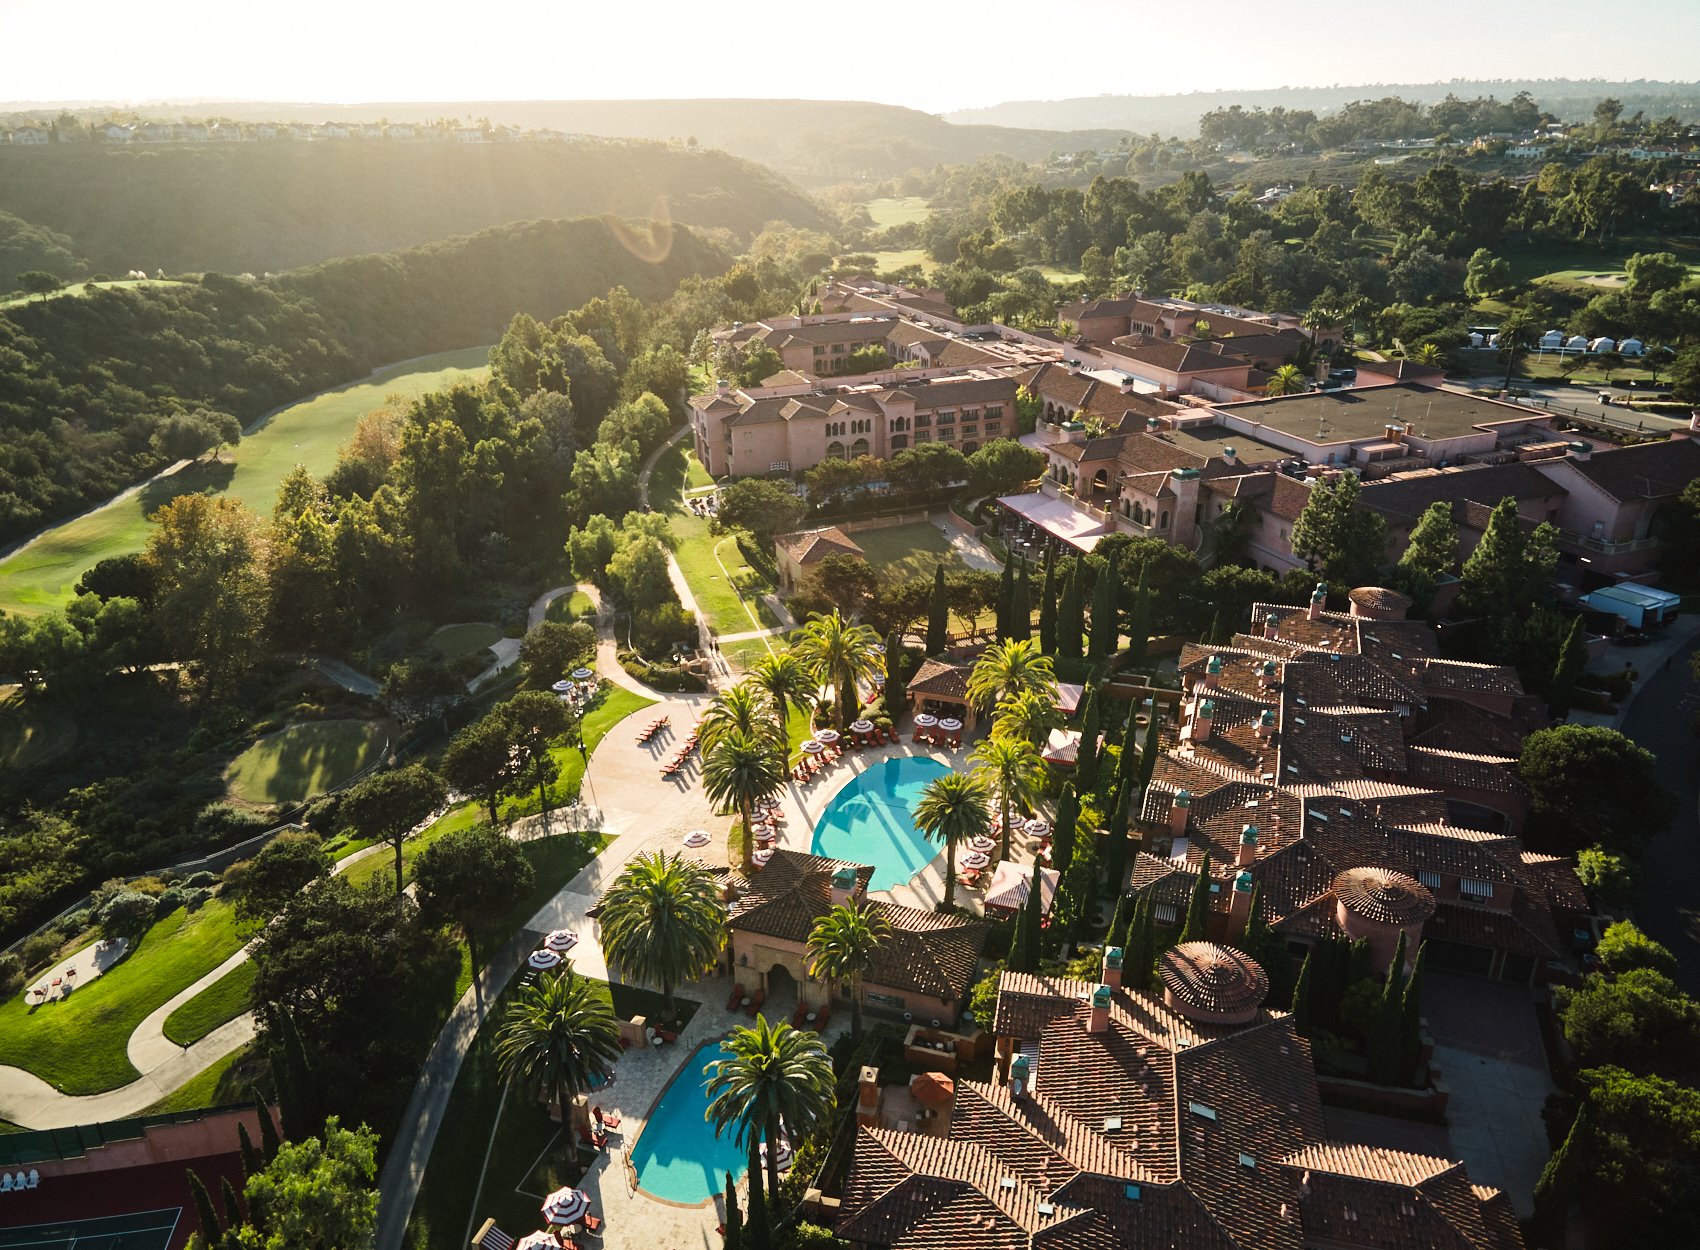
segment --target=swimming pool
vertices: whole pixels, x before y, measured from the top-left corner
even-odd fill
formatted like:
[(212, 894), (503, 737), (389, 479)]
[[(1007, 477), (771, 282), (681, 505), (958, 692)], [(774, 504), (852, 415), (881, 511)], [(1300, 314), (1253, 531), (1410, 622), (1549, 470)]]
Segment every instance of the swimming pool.
[(937, 855), (939, 848), (914, 827), (911, 812), (926, 784), (951, 770), (931, 757), (888, 757), (851, 780), (832, 798), (817, 821), (811, 847), (814, 854), (875, 867), (870, 889), (881, 890), (904, 884)]
[(665, 1201), (687, 1205), (700, 1205), (723, 1191), (727, 1172), (737, 1181), (747, 1170), (747, 1154), (730, 1135), (720, 1139), (706, 1116), (709, 1100), (705, 1087), (708, 1064), (730, 1056), (718, 1042), (700, 1045), (668, 1085), (630, 1152), (640, 1190)]

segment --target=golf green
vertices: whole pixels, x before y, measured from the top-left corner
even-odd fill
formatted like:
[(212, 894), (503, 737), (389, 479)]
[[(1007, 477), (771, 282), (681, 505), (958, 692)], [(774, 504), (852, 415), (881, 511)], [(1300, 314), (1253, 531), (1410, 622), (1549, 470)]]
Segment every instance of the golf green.
[(327, 792), (376, 760), (387, 742), (379, 725), (356, 720), (326, 720), (293, 725), (258, 740), (232, 762), (226, 773), (230, 795), (244, 802), (259, 805), (299, 802)]

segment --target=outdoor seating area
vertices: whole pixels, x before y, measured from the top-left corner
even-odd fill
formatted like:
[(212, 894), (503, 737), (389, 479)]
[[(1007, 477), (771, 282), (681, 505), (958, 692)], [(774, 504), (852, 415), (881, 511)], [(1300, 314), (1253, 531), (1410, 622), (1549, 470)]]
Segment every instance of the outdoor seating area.
[(664, 730), (670, 727), (670, 717), (664, 715), (652, 720), (638, 732), (635, 738), (635, 745), (645, 745)]
[(129, 950), (129, 939), (120, 937), (102, 939), (80, 950), (51, 968), (25, 991), (25, 1001), (33, 1007), (68, 998), (77, 987), (91, 982), (120, 961)]
[(581, 667), (572, 671), (567, 677), (557, 681), (551, 685), (551, 690), (571, 705), (581, 708), (593, 698), (601, 686), (595, 674), (589, 667)]
[[(700, 720), (690, 731), (675, 751), (660, 767), (660, 775), (664, 778), (670, 778), (676, 775), (683, 769), (697, 749), (700, 731)], [(669, 718), (661, 717), (659, 726), (665, 726)], [(648, 739), (640, 739), (641, 746)]]
[(473, 1238), (472, 1245), (479, 1250), (566, 1250), (579, 1246), (578, 1237), (602, 1238), (605, 1227), (604, 1220), (590, 1212), (590, 1197), (584, 1191), (570, 1187), (563, 1187), (548, 1195), (541, 1208), (545, 1227), (516, 1239), (496, 1226), (494, 1220), (485, 1220)]
[(965, 724), (958, 718), (939, 718), (929, 713), (921, 712), (914, 717), (914, 730), (912, 742), (918, 745), (928, 745), (943, 749), (960, 750)]

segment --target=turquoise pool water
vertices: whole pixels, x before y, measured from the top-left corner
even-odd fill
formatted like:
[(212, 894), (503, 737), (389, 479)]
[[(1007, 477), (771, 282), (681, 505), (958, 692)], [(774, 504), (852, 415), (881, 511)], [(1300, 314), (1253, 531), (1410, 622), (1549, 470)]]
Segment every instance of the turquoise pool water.
[(943, 764), (928, 757), (891, 757), (873, 765), (852, 780), (832, 798), (817, 821), (811, 848), (814, 854), (874, 866), (871, 890), (881, 890), (905, 883), (936, 856), (939, 849), (914, 827), (910, 813), (927, 783), (951, 770)]
[(747, 1153), (729, 1136), (721, 1140), (706, 1117), (709, 1099), (705, 1089), (708, 1065), (729, 1056), (717, 1042), (700, 1046), (668, 1085), (630, 1152), (640, 1189), (657, 1198), (686, 1205), (700, 1205), (723, 1191), (728, 1171), (736, 1182), (747, 1170)]

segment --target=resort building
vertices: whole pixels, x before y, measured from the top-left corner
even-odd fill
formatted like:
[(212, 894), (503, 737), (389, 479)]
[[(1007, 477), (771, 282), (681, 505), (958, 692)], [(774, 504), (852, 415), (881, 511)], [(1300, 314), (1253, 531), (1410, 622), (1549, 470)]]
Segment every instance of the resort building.
[(888, 923), (891, 935), (880, 947), (873, 969), (862, 979), (865, 1004), (870, 1012), (951, 1025), (962, 1014), (985, 936), (983, 923), (867, 898), (874, 868), (782, 849), (748, 875), (730, 872), (728, 971), (744, 988), (769, 994), (794, 988), (800, 1001), (821, 1004), (834, 992), (847, 1007), (851, 986), (826, 987), (808, 975), (807, 941), (812, 928), (833, 907), (850, 901), (865, 906)]
[(780, 593), (789, 596), (795, 594), (809, 571), (828, 557), (838, 555), (865, 560), (867, 553), (836, 525), (775, 536), (774, 542)]
[(1540, 701), (1524, 693), (1513, 669), (1440, 659), (1431, 626), (1403, 619), (1411, 601), (1395, 590), (1367, 587), (1352, 591), (1350, 613), (1327, 612), (1320, 586), (1309, 608), (1259, 604), (1252, 609), (1256, 629), (1218, 647), (1187, 646), (1179, 662), (1184, 688), (1179, 721), (1159, 762), (1135, 825), (1142, 847), (1131, 869), (1130, 890), (1155, 898), (1160, 923), (1177, 923), (1206, 865), (1211, 877), (1211, 933), (1231, 940), (1246, 924), (1253, 889), (1260, 889), (1266, 919), (1298, 949), (1326, 935), (1368, 936), (1359, 922), (1408, 924), (1427, 943), (1430, 966), (1523, 982), (1544, 982), (1550, 964), (1567, 962), (1575, 920), (1589, 910), (1584, 892), (1569, 862), (1525, 851), (1517, 837), (1529, 799), (1516, 771), (1522, 738), (1545, 721)]
[(915, 1130), (860, 1125), (835, 1232), (858, 1247), (1053, 1247), (1058, 1250), (1109, 1250), (1113, 1247), (1211, 1248), (1406, 1247), (1514, 1250), (1523, 1244), (1513, 1209), (1504, 1193), (1472, 1182), (1458, 1161), (1328, 1140), (1309, 1046), (1287, 1014), (1264, 1006), (1269, 979), (1252, 959), (1226, 947), (1200, 942), (1173, 947), (1160, 962), (1161, 995), (1122, 986), (1119, 949), (1105, 951), (1101, 982), (1005, 972), (1000, 980), (995, 1019), (997, 1064), (991, 1082), (955, 1079), (947, 1105)]

